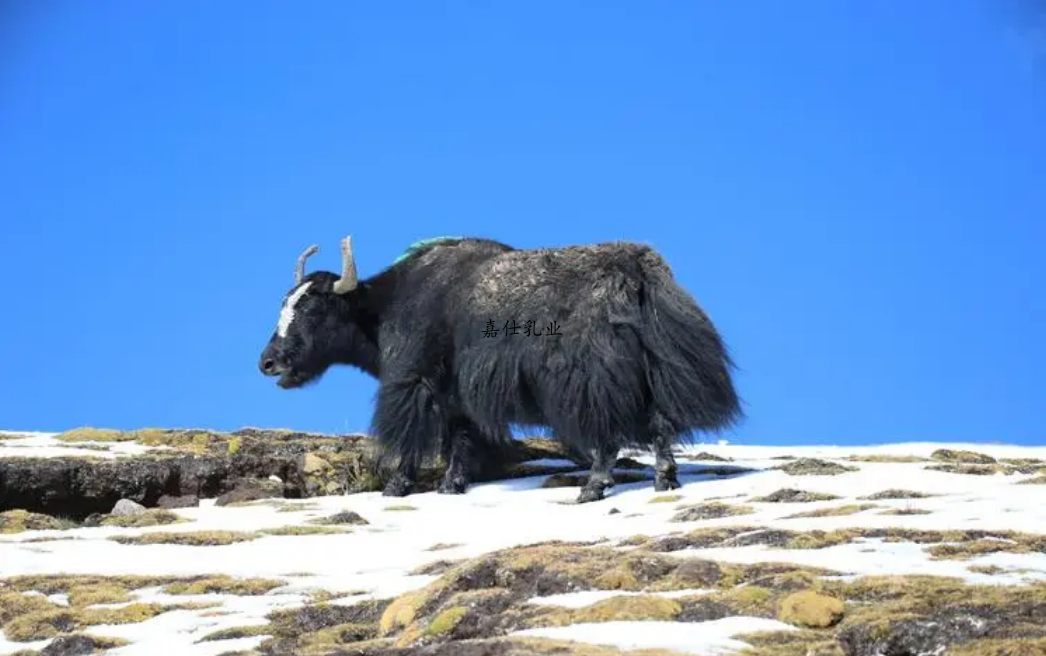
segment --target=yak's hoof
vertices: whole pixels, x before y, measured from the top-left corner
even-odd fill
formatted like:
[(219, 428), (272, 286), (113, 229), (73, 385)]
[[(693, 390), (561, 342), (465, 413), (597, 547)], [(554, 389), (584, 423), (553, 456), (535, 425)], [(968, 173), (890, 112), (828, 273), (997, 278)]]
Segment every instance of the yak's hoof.
[(444, 479), (439, 486), (437, 490), (438, 494), (463, 494), (467, 491), (468, 484), (466, 480), (455, 476), (454, 478)]
[(578, 504), (598, 501), (604, 499), (604, 492), (605, 488), (602, 485), (594, 486), (585, 485), (582, 489), (577, 499)]
[(655, 475), (654, 490), (660, 492), (677, 489), (681, 487), (676, 474), (659, 474)]
[(383, 491), (383, 496), (390, 497), (404, 497), (410, 494), (414, 486), (413, 482), (401, 476), (395, 476), (388, 482)]

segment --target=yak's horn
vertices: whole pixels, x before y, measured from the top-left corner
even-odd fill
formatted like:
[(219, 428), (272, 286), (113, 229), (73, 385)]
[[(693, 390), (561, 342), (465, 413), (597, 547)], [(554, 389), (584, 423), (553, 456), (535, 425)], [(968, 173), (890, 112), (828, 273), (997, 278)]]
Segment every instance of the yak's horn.
[(298, 258), (295, 273), (295, 284), (297, 285), (301, 283), (305, 274), (305, 265), (308, 258), (319, 250), (317, 245), (312, 245), (304, 250)]
[(332, 291), (336, 294), (342, 294), (347, 293), (353, 290), (357, 287), (358, 281), (352, 246), (351, 236), (346, 236), (341, 242), (343, 262), (343, 269), (341, 278), (334, 283)]

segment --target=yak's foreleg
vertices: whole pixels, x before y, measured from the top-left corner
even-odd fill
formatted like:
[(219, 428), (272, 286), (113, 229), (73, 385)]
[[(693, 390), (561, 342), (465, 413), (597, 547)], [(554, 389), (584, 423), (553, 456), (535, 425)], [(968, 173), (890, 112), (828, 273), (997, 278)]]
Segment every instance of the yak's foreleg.
[(655, 478), (654, 487), (655, 491), (665, 491), (680, 488), (681, 485), (677, 477), (677, 465), (672, 452), (672, 446), (675, 440), (676, 432), (670, 422), (659, 413), (655, 411), (650, 419), (649, 430), (655, 454)]
[(396, 458), (397, 464), (395, 471), (386, 485), (382, 495), (400, 497), (409, 495), (414, 489), (422, 460), (431, 445), (438, 444), (445, 440), (447, 428), (444, 410), (437, 398), (436, 387), (431, 380), (422, 376), (408, 374), (397, 378), (390, 376), (379, 386), (374, 423), (375, 431), (384, 449)]
[(603, 446), (593, 452), (593, 461), (588, 479), (577, 499), (578, 504), (601, 500), (604, 496), (605, 489), (614, 485), (612, 469), (617, 460), (618, 448), (614, 446)]
[(470, 424), (465, 421), (458, 421), (452, 423), (443, 445), (442, 454), (446, 467), (444, 477), (437, 491), (441, 494), (462, 494), (467, 491), (471, 444)]

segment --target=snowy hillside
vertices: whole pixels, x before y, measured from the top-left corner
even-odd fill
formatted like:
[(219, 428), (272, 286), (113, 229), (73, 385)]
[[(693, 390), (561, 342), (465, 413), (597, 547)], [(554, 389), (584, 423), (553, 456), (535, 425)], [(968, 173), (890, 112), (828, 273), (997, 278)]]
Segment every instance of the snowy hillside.
[[(647, 454), (623, 454), (617, 471), (624, 479), (600, 502), (576, 505), (576, 480), (555, 470), (583, 472), (568, 460), (529, 462), (541, 474), (474, 485), (464, 497), (423, 493), (396, 500), (374, 492), (322, 494), (300, 499), (251, 497), (218, 505), (215, 498), (145, 509), (122, 501), (119, 512), (73, 519), (9, 510), (0, 517), (0, 653), (82, 654), (107, 647), (113, 656), (253, 654), (612, 654), (634, 649), (644, 654), (1042, 654), (1046, 643), (1046, 449), (987, 445), (899, 444), (860, 448), (704, 446), (679, 451), (681, 490), (654, 492)], [(0, 461), (81, 458), (97, 462), (153, 457), (180, 447), (125, 439), (62, 439), (54, 434), (0, 434)], [(331, 465), (321, 457), (299, 456), (307, 471), (326, 471)], [(15, 469), (0, 469), (0, 490), (11, 496)]]

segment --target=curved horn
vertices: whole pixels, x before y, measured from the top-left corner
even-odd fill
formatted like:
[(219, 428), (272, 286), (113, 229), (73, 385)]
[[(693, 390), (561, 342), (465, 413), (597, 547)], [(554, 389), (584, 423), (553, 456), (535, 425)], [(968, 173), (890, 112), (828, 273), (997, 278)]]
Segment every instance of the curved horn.
[(304, 277), (305, 265), (308, 258), (319, 250), (317, 245), (312, 245), (304, 250), (298, 258), (295, 273), (295, 284), (297, 285), (301, 283)]
[(343, 268), (341, 278), (335, 282), (332, 289), (335, 294), (345, 294), (355, 289), (358, 283), (357, 272), (354, 259), (351, 236), (346, 236), (341, 243), (342, 250)]

